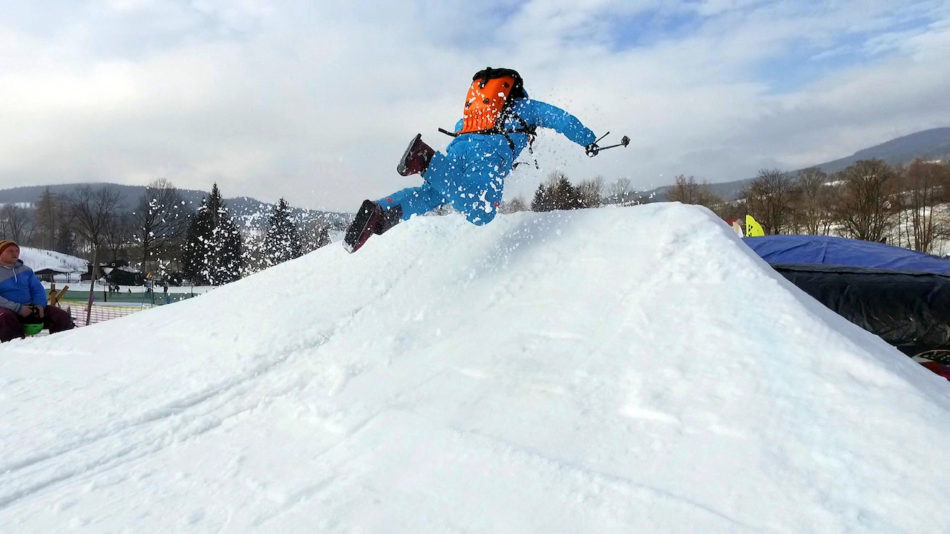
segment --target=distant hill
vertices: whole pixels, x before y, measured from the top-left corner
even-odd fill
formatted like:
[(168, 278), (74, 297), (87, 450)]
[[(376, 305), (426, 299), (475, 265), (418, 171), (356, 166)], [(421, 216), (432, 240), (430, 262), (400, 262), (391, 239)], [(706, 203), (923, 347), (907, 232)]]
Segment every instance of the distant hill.
[[(0, 205), (9, 203), (28, 204), (35, 204), (47, 188), (55, 195), (68, 197), (74, 194), (77, 189), (83, 186), (90, 186), (94, 188), (107, 187), (119, 192), (119, 209), (123, 211), (133, 211), (137, 208), (146, 190), (146, 186), (134, 186), (106, 183), (81, 183), (20, 187), (0, 190)], [(234, 197), (225, 199), (225, 203), (234, 219), (245, 227), (265, 227), (274, 205), (248, 197)], [(320, 219), (334, 229), (343, 229), (353, 215), (349, 214), (306, 209), (294, 207), (291, 211), (295, 217), (306, 219)], [(195, 210), (209, 192), (187, 189), (177, 189), (184, 201)]]
[[(817, 167), (827, 173), (837, 172), (860, 160), (879, 159), (891, 165), (902, 165), (907, 164), (918, 158), (926, 160), (943, 160), (950, 159), (950, 127), (945, 127), (921, 131), (860, 150), (850, 156), (818, 164), (810, 167)], [(737, 199), (743, 190), (753, 181), (754, 177), (741, 180), (709, 184), (710, 190), (720, 198)], [(645, 197), (655, 193), (654, 198), (661, 199), (665, 198), (666, 192), (673, 186), (664, 186), (645, 193)], [(794, 176), (798, 170), (788, 173)]]
[(950, 159), (950, 128), (938, 128), (923, 131), (886, 142), (857, 152), (851, 156), (818, 165), (823, 170), (828, 173), (839, 171), (860, 160), (875, 159), (880, 159), (892, 165), (908, 164), (918, 157), (925, 160)]
[[(927, 160), (950, 159), (950, 126), (922, 131), (885, 142), (856, 152), (850, 156), (814, 165), (828, 173), (839, 171), (859, 160), (870, 159), (880, 159), (892, 165), (907, 164), (917, 158)], [(120, 192), (120, 209), (128, 211), (136, 209), (145, 191), (145, 186), (133, 186), (105, 183), (85, 183), (19, 187), (0, 190), (0, 205), (11, 203), (34, 204), (47, 187), (56, 195), (70, 196), (79, 187), (86, 185), (94, 187), (107, 186)], [(248, 197), (236, 197), (224, 199), (230, 211), (237, 221), (247, 227), (266, 227), (268, 215), (272, 212), (273, 205)], [(353, 214), (293, 208), (294, 217), (315, 218), (325, 221), (332, 229), (341, 230), (345, 228)], [(754, 179), (753, 177), (734, 181), (709, 184), (711, 191), (719, 197), (735, 200)], [(208, 192), (198, 190), (178, 189), (184, 200), (196, 209)], [(663, 200), (672, 184), (641, 193), (644, 197)], [(798, 170), (788, 173), (794, 175)]]

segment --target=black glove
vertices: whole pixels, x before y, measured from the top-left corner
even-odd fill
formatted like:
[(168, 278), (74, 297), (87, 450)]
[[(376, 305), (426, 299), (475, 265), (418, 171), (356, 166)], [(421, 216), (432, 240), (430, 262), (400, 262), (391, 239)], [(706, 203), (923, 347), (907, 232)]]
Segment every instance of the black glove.
[(585, 152), (589, 157), (593, 157), (597, 155), (600, 151), (600, 147), (595, 143), (591, 143), (585, 147)]

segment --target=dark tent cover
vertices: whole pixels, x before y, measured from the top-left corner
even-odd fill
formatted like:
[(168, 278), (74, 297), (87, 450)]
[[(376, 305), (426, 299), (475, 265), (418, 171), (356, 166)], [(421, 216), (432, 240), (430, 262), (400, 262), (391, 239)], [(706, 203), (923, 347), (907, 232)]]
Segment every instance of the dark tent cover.
[(877, 335), (906, 354), (915, 355), (931, 351), (950, 349), (950, 275), (907, 271), (898, 271), (858, 267), (811, 264), (770, 264), (773, 268), (803, 291), (848, 320)]
[(899, 247), (865, 241), (826, 236), (786, 235), (743, 238), (744, 242), (769, 263), (790, 264), (818, 264), (852, 266), (904, 271), (914, 271), (945, 274), (950, 275), (950, 259), (945, 259)]
[(913, 355), (950, 349), (950, 260), (884, 244), (824, 236), (776, 235), (743, 239), (754, 251), (787, 279), (814, 298), (848, 320), (877, 335), (906, 354)]

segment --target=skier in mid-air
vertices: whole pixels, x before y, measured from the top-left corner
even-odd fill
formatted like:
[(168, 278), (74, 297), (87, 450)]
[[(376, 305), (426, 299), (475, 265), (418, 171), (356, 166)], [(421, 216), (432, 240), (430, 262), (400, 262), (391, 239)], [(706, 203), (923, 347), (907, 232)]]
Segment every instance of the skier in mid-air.
[(376, 201), (364, 200), (345, 235), (344, 246), (351, 253), (360, 248), (372, 234), (382, 234), (400, 222), (449, 204), (475, 225), (485, 225), (494, 219), (501, 201), (505, 179), (512, 169), (518, 156), (534, 139), (536, 127), (551, 128), (586, 149), (588, 156), (595, 156), (599, 151), (595, 134), (575, 117), (562, 109), (528, 97), (521, 77), (515, 70), (489, 67), (475, 74), (467, 95), (463, 116), (458, 122), (454, 132), (441, 131), (455, 137), (443, 154), (435, 151), (421, 140), (421, 135), (416, 135), (396, 169), (403, 176), (420, 173), (424, 182), (419, 186), (403, 189)]

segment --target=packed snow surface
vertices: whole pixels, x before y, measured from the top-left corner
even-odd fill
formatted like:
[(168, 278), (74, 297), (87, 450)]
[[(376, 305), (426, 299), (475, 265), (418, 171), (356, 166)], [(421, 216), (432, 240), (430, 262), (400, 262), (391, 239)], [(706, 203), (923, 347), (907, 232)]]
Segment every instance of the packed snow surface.
[(641, 207), (507, 215), (481, 228), (457, 216), (415, 218), (376, 238), (352, 256), (337, 244), (186, 301), (71, 332), (0, 345), (0, 532), (190, 532), (743, 533), (948, 533), (950, 391), (947, 382), (818, 304), (775, 273), (707, 210), (674, 204)]

